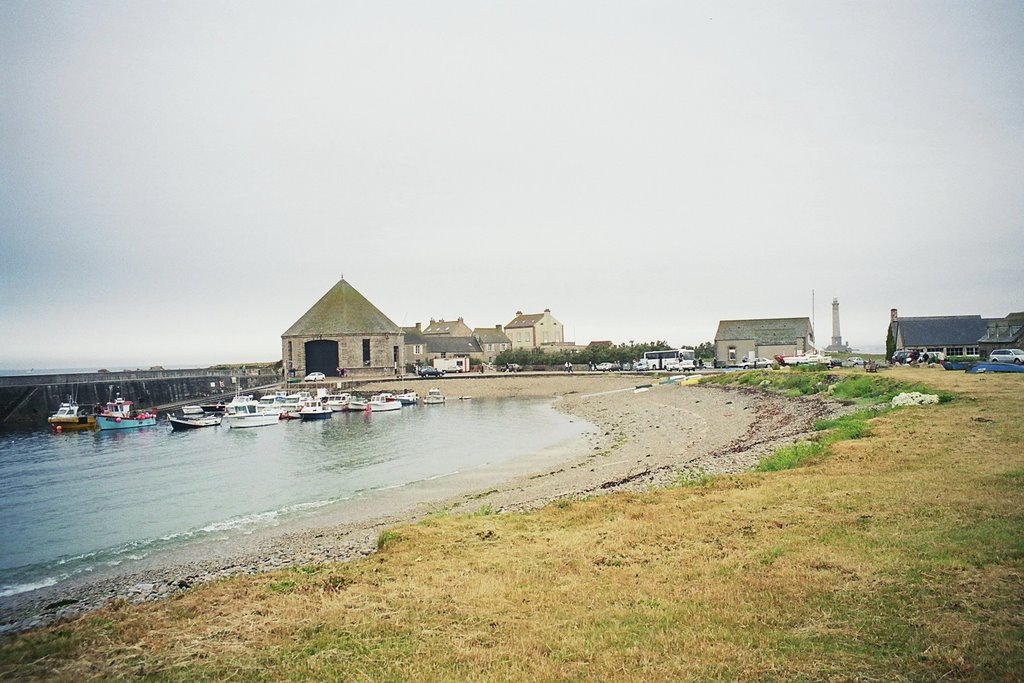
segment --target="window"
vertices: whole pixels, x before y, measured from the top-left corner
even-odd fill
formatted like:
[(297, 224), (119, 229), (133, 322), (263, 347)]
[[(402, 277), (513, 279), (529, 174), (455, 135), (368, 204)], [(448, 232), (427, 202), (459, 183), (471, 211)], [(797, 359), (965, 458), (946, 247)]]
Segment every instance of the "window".
[(728, 347), (728, 359), (731, 364), (736, 361), (736, 347)]
[(413, 351), (414, 355), (418, 355), (422, 354), (422, 345), (414, 345), (413, 347)]
[(363, 365), (366, 367), (370, 366), (370, 338), (366, 338), (362, 340), (362, 355)]

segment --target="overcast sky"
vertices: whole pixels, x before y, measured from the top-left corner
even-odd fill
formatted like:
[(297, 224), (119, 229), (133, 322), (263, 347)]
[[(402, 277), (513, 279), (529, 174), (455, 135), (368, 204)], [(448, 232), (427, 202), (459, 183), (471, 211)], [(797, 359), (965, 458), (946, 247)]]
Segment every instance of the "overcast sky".
[(461, 316), (473, 327), (492, 326), (547, 307), (565, 325), (567, 340), (666, 341), (678, 346), (712, 340), (720, 319), (814, 316), (820, 346), (831, 340), (831, 298), (840, 299), (843, 339), (858, 347), (882, 347), (891, 307), (906, 316), (974, 314), (997, 318), (1024, 307), (1024, 3), (1018, 2), (427, 2), (7, 1), (0, 4), (0, 367), (150, 366), (280, 359), (280, 335), (343, 276), (399, 326)]

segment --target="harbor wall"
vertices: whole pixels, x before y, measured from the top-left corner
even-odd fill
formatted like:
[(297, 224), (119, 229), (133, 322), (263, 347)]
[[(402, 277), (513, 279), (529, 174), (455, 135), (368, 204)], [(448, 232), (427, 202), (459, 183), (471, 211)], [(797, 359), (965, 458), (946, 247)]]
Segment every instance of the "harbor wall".
[(134, 402), (140, 408), (155, 408), (159, 411), (174, 408), (189, 403), (228, 400), (238, 390), (244, 393), (273, 386), (281, 380), (274, 374), (239, 373), (235, 374), (198, 369), (167, 371), (141, 371), (33, 376), (0, 377), (0, 427), (46, 427), (46, 420), (69, 395), (74, 396), (81, 406), (89, 406), (113, 400), (119, 395)]

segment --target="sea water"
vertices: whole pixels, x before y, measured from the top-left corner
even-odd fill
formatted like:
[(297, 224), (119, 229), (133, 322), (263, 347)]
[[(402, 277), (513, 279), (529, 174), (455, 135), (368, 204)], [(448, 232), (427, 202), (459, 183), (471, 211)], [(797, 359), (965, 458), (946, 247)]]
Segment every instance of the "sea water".
[(0, 598), (122, 565), (130, 565), (162, 550), (251, 532), (321, 512), (333, 505), (460, 472), (495, 467), (579, 437), (589, 425), (555, 411), (547, 401), (495, 400), (451, 401), (441, 406), (411, 406), (389, 413), (334, 413), (332, 419), (312, 422), (294, 421), (258, 428), (232, 429), (222, 426), (173, 433), (166, 423), (141, 429), (53, 434), (48, 431), (0, 433)]

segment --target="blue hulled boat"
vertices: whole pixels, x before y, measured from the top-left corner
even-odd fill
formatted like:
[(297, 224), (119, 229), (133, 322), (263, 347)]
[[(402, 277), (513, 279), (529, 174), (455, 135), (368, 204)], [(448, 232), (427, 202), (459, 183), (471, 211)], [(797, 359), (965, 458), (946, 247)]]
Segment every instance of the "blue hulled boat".
[(155, 411), (146, 411), (140, 412), (136, 411), (132, 402), (124, 399), (118, 395), (115, 400), (107, 403), (101, 413), (95, 417), (97, 427), (102, 430), (127, 429), (150, 426), (156, 425), (157, 416)]

